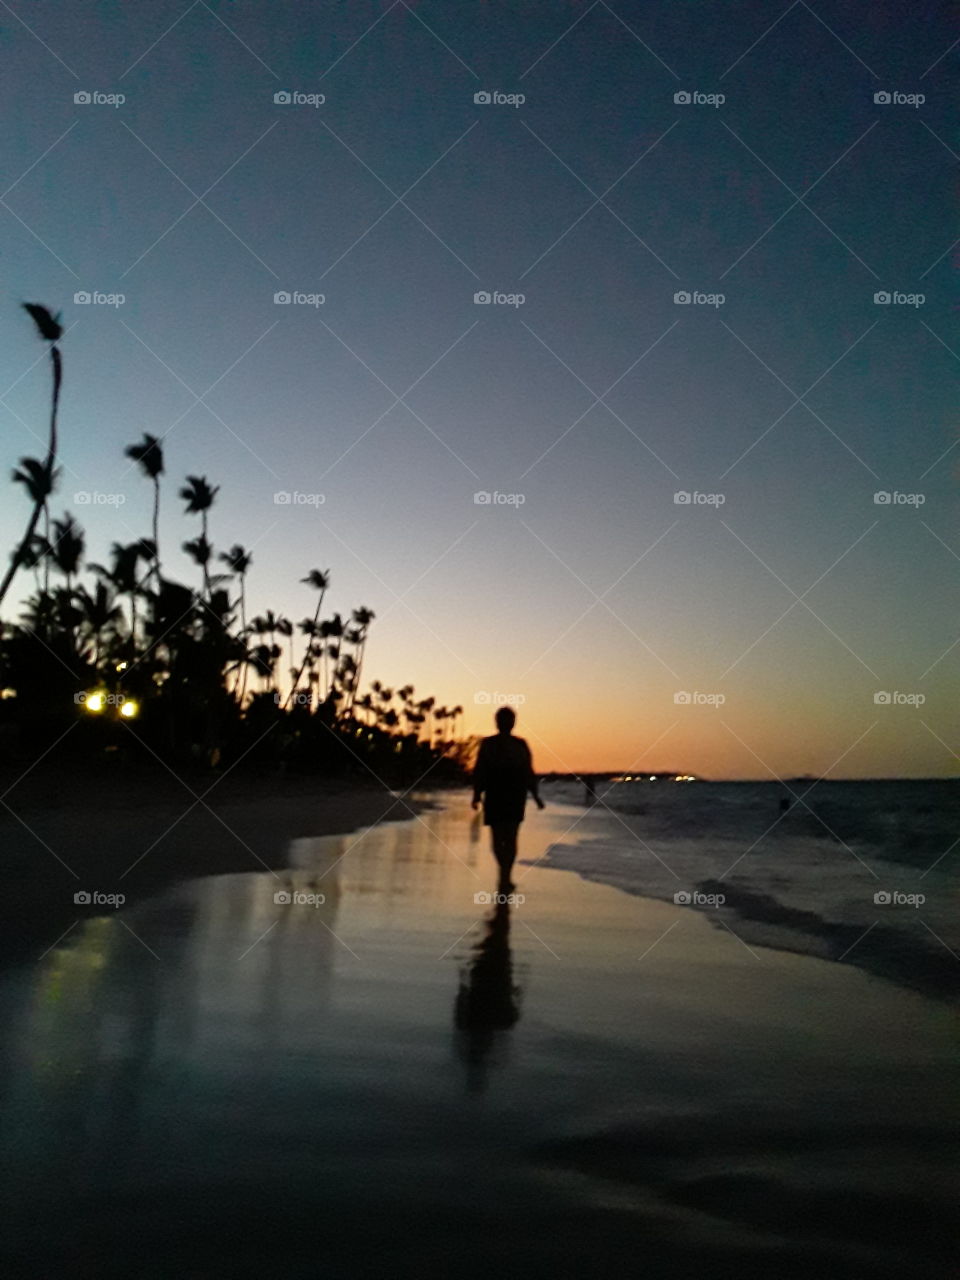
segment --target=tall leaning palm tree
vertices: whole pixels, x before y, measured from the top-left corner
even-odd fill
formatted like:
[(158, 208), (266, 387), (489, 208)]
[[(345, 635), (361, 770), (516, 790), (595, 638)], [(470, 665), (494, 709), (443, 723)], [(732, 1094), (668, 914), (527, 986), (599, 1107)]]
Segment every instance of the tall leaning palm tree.
[[(36, 464), (40, 469), (39, 474), (33, 477), (35, 487), (27, 486), (34, 503), (24, 536), (14, 552), (9, 566), (0, 585), (0, 602), (1, 604), (20, 565), (31, 544), (39, 520), (54, 486), (57, 449), (57, 420), (62, 378), (62, 362), (58, 344), (63, 333), (58, 314), (55, 318), (46, 308), (39, 304), (25, 303), (24, 308), (34, 321), (41, 337), (50, 343), (53, 384), (47, 455), (43, 464)], [(20, 466), (26, 468), (37, 460), (23, 459)], [(23, 480), (23, 473), (15, 472), (13, 478)]]
[[(329, 585), (330, 572), (314, 569), (301, 581), (319, 592), (318, 599), (312, 621), (312, 630), (311, 634), (315, 634), (326, 591)], [(301, 667), (296, 671), (292, 687), (287, 702), (292, 698), (297, 691), (309, 658), (309, 644), (308, 644)]]
[(143, 441), (126, 447), (125, 456), (140, 464), (143, 474), (152, 481), (154, 488), (154, 495), (152, 529), (155, 552), (154, 561), (155, 587), (159, 591), (160, 585), (159, 534), (160, 478), (164, 470), (163, 452), (160, 439), (148, 433), (144, 433)]
[(201, 537), (195, 541), (190, 552), (202, 567), (204, 591), (208, 597), (210, 593), (210, 583), (208, 565), (212, 548), (208, 538), (208, 511), (212, 506), (220, 486), (211, 487), (205, 477), (187, 476), (187, 483), (179, 490), (179, 496), (185, 502), (187, 514), (201, 514)]

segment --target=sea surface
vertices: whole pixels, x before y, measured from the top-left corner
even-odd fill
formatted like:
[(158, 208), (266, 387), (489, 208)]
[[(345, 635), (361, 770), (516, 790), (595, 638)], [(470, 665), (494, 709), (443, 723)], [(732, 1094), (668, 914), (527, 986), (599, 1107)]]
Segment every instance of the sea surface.
[[(743, 937), (860, 965), (930, 992), (960, 993), (960, 781), (818, 781), (807, 779), (783, 783), (643, 781), (600, 783), (592, 807), (582, 785), (566, 782), (545, 784), (544, 797), (569, 809), (568, 835), (551, 846), (545, 863), (634, 894), (671, 899), (731, 924), (733, 913), (746, 925)], [(590, 838), (584, 839), (583, 821), (590, 815)]]

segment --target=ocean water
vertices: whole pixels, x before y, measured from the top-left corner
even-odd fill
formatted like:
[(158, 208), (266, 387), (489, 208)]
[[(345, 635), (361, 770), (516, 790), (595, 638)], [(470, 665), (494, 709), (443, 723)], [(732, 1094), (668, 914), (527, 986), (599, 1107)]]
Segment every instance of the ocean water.
[(704, 910), (743, 939), (843, 960), (928, 991), (960, 992), (960, 781), (905, 781), (682, 783), (663, 781), (599, 784), (596, 804), (587, 808), (582, 785), (562, 782), (545, 785), (544, 798), (570, 809), (569, 837), (551, 844), (546, 864), (637, 894), (676, 901), (678, 908)]

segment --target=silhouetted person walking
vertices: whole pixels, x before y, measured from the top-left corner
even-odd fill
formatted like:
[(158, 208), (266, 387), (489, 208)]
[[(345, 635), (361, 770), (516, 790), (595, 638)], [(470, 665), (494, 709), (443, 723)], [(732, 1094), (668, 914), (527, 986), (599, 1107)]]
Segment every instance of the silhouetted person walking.
[(502, 890), (512, 889), (510, 876), (516, 856), (518, 828), (524, 817), (526, 799), (528, 792), (541, 810), (545, 807), (539, 795), (530, 751), (527, 742), (511, 734), (517, 717), (511, 708), (505, 706), (498, 709), (495, 716), (498, 733), (481, 741), (474, 773), (473, 809), (478, 808), (483, 798), (484, 823), (491, 828), (492, 848), (500, 870), (500, 886)]

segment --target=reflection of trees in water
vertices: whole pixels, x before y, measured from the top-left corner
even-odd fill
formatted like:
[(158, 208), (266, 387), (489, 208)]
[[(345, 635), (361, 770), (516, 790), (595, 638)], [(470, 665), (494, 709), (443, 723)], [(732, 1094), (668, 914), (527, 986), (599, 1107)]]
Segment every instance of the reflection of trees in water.
[(458, 1048), (467, 1068), (467, 1087), (472, 1091), (482, 1091), (486, 1084), (486, 1072), (494, 1057), (494, 1050), (503, 1038), (501, 1034), (514, 1026), (520, 1015), (521, 988), (514, 983), (512, 957), (509, 943), (510, 905), (504, 902), (497, 904), (486, 923), (485, 934), (476, 948), (475, 958), (462, 970), (455, 1008), (455, 1024), (460, 1034)]

